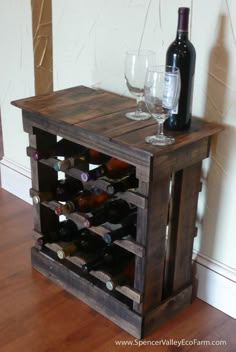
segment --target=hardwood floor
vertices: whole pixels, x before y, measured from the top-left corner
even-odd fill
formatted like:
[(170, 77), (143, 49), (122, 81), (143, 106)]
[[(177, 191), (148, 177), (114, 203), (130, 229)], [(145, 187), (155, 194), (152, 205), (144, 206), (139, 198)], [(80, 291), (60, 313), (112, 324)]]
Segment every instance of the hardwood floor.
[[(2, 130), (1, 115), (1, 111), (0, 114), (0, 160), (2, 159), (3, 155), (3, 145), (2, 134)], [(0, 187), (1, 185), (1, 170), (0, 172)]]
[[(105, 318), (66, 292), (36, 271), (31, 268), (30, 257), (30, 248), (34, 242), (31, 237), (32, 221), (32, 211), (31, 206), (0, 188), (0, 283), (0, 352), (15, 352), (19, 351), (30, 352), (85, 352), (89, 351), (104, 352), (123, 351), (127, 352), (134, 351), (157, 351), (166, 352), (183, 351), (232, 352), (236, 350), (236, 321), (198, 299), (197, 299), (181, 313), (164, 324), (142, 341), (141, 349), (137, 346), (116, 346), (117, 341), (138, 343), (135, 339)], [(170, 339), (177, 340), (226, 340), (227, 346), (193, 346), (187, 345), (179, 347), (175, 346), (152, 346), (148, 345), (162, 339), (172, 343)]]

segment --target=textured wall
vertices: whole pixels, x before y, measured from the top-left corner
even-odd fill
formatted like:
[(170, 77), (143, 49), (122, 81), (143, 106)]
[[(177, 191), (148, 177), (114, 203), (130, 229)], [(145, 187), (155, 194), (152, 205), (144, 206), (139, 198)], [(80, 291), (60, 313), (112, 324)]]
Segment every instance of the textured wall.
[(202, 234), (195, 242), (195, 247), (205, 254), (236, 269), (235, 249), (236, 245), (235, 233), (236, 225), (235, 207), (236, 201), (236, 159), (235, 155), (236, 147), (236, 83), (236, 69), (235, 65), (236, 43), (236, 2), (231, 0), (210, 0), (207, 6), (211, 9), (210, 14), (206, 11), (202, 1), (193, 1), (193, 40), (197, 49), (198, 55), (194, 101), (194, 114), (210, 120), (225, 124), (225, 130), (214, 140), (211, 159), (204, 163), (203, 176), (205, 180), (199, 206), (199, 222)]
[(189, 6), (191, 10), (191, 39), (197, 51), (197, 59), (193, 111), (194, 115), (213, 121), (225, 124), (225, 130), (213, 142), (212, 155), (210, 159), (204, 162), (203, 173), (203, 190), (200, 196), (198, 221), (199, 235), (195, 242), (195, 248), (205, 255), (236, 269), (236, 261), (235, 256), (236, 240), (234, 235), (236, 227), (235, 205), (236, 201), (236, 137), (235, 133), (236, 115), (235, 85), (236, 79), (235, 53), (236, 49), (236, 2), (232, 0), (194, 0), (190, 1), (170, 0), (69, 0), (53, 0), (54, 81), (54, 88), (57, 89), (82, 84), (99, 87), (123, 94), (128, 94), (123, 76), (124, 56), (127, 49), (137, 48), (141, 44), (142, 48), (148, 48), (156, 51), (159, 63), (164, 63), (166, 49), (175, 36), (177, 19), (177, 7), (182, 6)]
[(29, 161), (25, 154), (25, 149), (28, 142), (27, 134), (23, 133), (22, 124), (21, 111), (10, 105), (10, 102), (20, 98), (34, 95), (33, 51), (32, 40), (31, 5), (29, 0), (24, 0), (20, 1), (16, 0), (0, 0), (0, 45), (1, 49), (0, 66), (0, 97), (2, 124), (3, 134), (4, 152), (5, 158), (10, 160), (24, 167), (29, 167)]

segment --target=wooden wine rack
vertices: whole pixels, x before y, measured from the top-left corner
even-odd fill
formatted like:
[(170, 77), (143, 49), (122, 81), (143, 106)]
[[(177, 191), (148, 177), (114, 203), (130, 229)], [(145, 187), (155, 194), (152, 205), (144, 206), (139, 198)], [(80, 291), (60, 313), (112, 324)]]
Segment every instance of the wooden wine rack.
[[(128, 191), (117, 195), (138, 207), (137, 228), (136, 240), (128, 239), (116, 241), (116, 244), (135, 254), (135, 275), (133, 287), (123, 286), (117, 287), (116, 292), (109, 292), (104, 284), (108, 277), (106, 273), (94, 271), (87, 276), (82, 273), (81, 264), (86, 263), (86, 258), (72, 256), (62, 260), (58, 259), (55, 252), (62, 244), (48, 244), (44, 249), (32, 248), (32, 266), (137, 338), (145, 336), (153, 329), (191, 302), (193, 281), (192, 272), (192, 252), (194, 236), (196, 232), (195, 225), (198, 195), (200, 189), (201, 161), (209, 156), (211, 137), (222, 129), (219, 125), (206, 122), (201, 119), (193, 118), (191, 130), (184, 132), (171, 133), (176, 139), (175, 144), (164, 147), (156, 147), (144, 143), (144, 137), (156, 132), (156, 122), (152, 119), (140, 122), (128, 120), (125, 116), (126, 111), (134, 109), (135, 104), (133, 100), (100, 90), (94, 90), (83, 86), (79, 86), (45, 95), (14, 101), (12, 104), (22, 109), (24, 131), (28, 133), (30, 144), (26, 152), (30, 156), (35, 149), (45, 149), (56, 141), (57, 135), (64, 138), (130, 163), (135, 166), (139, 185), (137, 191)], [(49, 191), (51, 184), (56, 182), (57, 174), (52, 167), (55, 158), (35, 162), (31, 157), (32, 179), (31, 196), (40, 191)], [(45, 202), (34, 206), (34, 227), (33, 234), (35, 238), (55, 228), (59, 220), (54, 211), (57, 202)], [(95, 184), (102, 189), (105, 189), (109, 180), (105, 179), (86, 184), (88, 188)], [(80, 228), (83, 214), (74, 213), (69, 216)], [(102, 237), (109, 227), (105, 226), (92, 227), (92, 230)], [(65, 173), (78, 179), (80, 171), (74, 168)]]

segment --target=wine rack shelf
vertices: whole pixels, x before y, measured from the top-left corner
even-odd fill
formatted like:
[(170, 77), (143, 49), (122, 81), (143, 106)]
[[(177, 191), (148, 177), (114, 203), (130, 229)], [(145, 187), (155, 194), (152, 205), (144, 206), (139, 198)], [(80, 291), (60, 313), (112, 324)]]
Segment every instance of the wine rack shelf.
[[(64, 247), (64, 243), (58, 242), (39, 247), (36, 239), (58, 228), (60, 218), (54, 213), (59, 202), (51, 201), (34, 204), (34, 225), (33, 236), (36, 242), (31, 252), (32, 266), (60, 286), (86, 303), (137, 338), (142, 338), (159, 325), (191, 303), (193, 283), (192, 270), (192, 258), (193, 240), (196, 233), (196, 216), (198, 196), (200, 188), (201, 161), (209, 156), (211, 138), (222, 129), (220, 125), (209, 123), (199, 118), (193, 118), (191, 129), (186, 132), (173, 132), (176, 142), (172, 145), (164, 147), (155, 147), (144, 142), (144, 136), (155, 133), (156, 125), (154, 120), (132, 121), (125, 117), (126, 112), (134, 109), (135, 104), (133, 100), (103, 91), (80, 86), (40, 96), (32, 97), (12, 102), (13, 105), (22, 109), (24, 131), (29, 134), (29, 146), (26, 154), (31, 157), (32, 181), (31, 197), (43, 191), (50, 191), (50, 185), (56, 183), (58, 175), (53, 166), (57, 159), (51, 158), (34, 161), (32, 157), (35, 150), (44, 150), (57, 141), (57, 136), (121, 160), (134, 166), (138, 187), (134, 190), (116, 193), (115, 198), (120, 198), (137, 207), (137, 231), (135, 239), (128, 236), (113, 243), (133, 254), (135, 259), (134, 280), (132, 285), (117, 286), (113, 291), (106, 290), (105, 282), (111, 278), (110, 274), (102, 270), (93, 270), (86, 276), (80, 267), (89, 259), (80, 253), (76, 253), (61, 260), (56, 255), (57, 250)], [(112, 180), (105, 178), (83, 184), (88, 190), (95, 186), (105, 191)], [(114, 226), (108, 223), (90, 228), (95, 234), (103, 237)], [(65, 175), (80, 179), (81, 170), (88, 170), (87, 163), (80, 166), (66, 170)], [(66, 215), (81, 229), (86, 215), (77, 212)]]
[[(136, 191), (127, 191), (125, 192), (117, 192), (116, 196), (133, 204), (134, 205), (139, 207), (145, 209), (147, 204), (145, 195), (140, 194)], [(112, 183), (109, 179), (103, 178), (98, 180), (85, 183), (84, 186), (85, 189), (90, 189), (95, 186), (102, 190), (106, 191), (108, 185), (112, 184)], [(79, 179), (81, 175), (83, 168), (86, 169), (86, 166), (83, 164), (81, 164), (80, 168), (72, 168), (65, 171), (65, 175), (73, 177)], [(40, 160), (40, 164), (41, 163), (48, 166), (53, 168), (53, 166), (57, 160), (58, 159), (52, 158), (47, 158), (49, 159), (44, 159)], [(31, 147), (27, 147), (27, 155), (31, 157), (33, 157), (32, 156), (36, 149), (35, 149)]]
[[(130, 238), (126, 238), (121, 240), (116, 240), (114, 243), (119, 246), (123, 248), (140, 257), (144, 257), (145, 253), (145, 248), (144, 246), (137, 243), (134, 239)], [(113, 229), (112, 226), (107, 223), (105, 226), (93, 226), (89, 229), (98, 235), (102, 237), (107, 233)], [(82, 225), (81, 225), (86, 218), (82, 213), (76, 213), (67, 214), (67, 218), (72, 220), (77, 224), (79, 229), (83, 227)], [(41, 204), (53, 211), (54, 211), (58, 205), (58, 202), (52, 201), (48, 202), (44, 202)]]

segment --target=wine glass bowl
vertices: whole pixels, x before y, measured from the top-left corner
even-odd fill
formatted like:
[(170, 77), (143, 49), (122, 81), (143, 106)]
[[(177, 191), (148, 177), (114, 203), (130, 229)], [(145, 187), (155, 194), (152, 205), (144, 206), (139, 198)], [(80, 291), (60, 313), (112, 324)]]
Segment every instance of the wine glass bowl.
[(145, 103), (148, 110), (152, 116), (158, 123), (158, 130), (157, 135), (149, 136), (145, 138), (145, 141), (150, 144), (162, 146), (174, 143), (174, 138), (170, 137), (164, 135), (163, 129), (163, 125), (165, 121), (168, 116), (168, 112), (173, 109), (177, 107), (180, 91), (180, 76), (179, 69), (175, 67), (171, 66), (166, 66), (154, 66), (148, 68), (145, 82), (144, 93)]
[(125, 77), (127, 86), (130, 93), (136, 98), (137, 102), (137, 106), (136, 111), (126, 113), (126, 117), (133, 120), (145, 120), (150, 118), (152, 116), (147, 112), (143, 111), (144, 101), (144, 86), (146, 74), (148, 67), (155, 65), (155, 52), (148, 50), (130, 50), (126, 53), (125, 66)]

